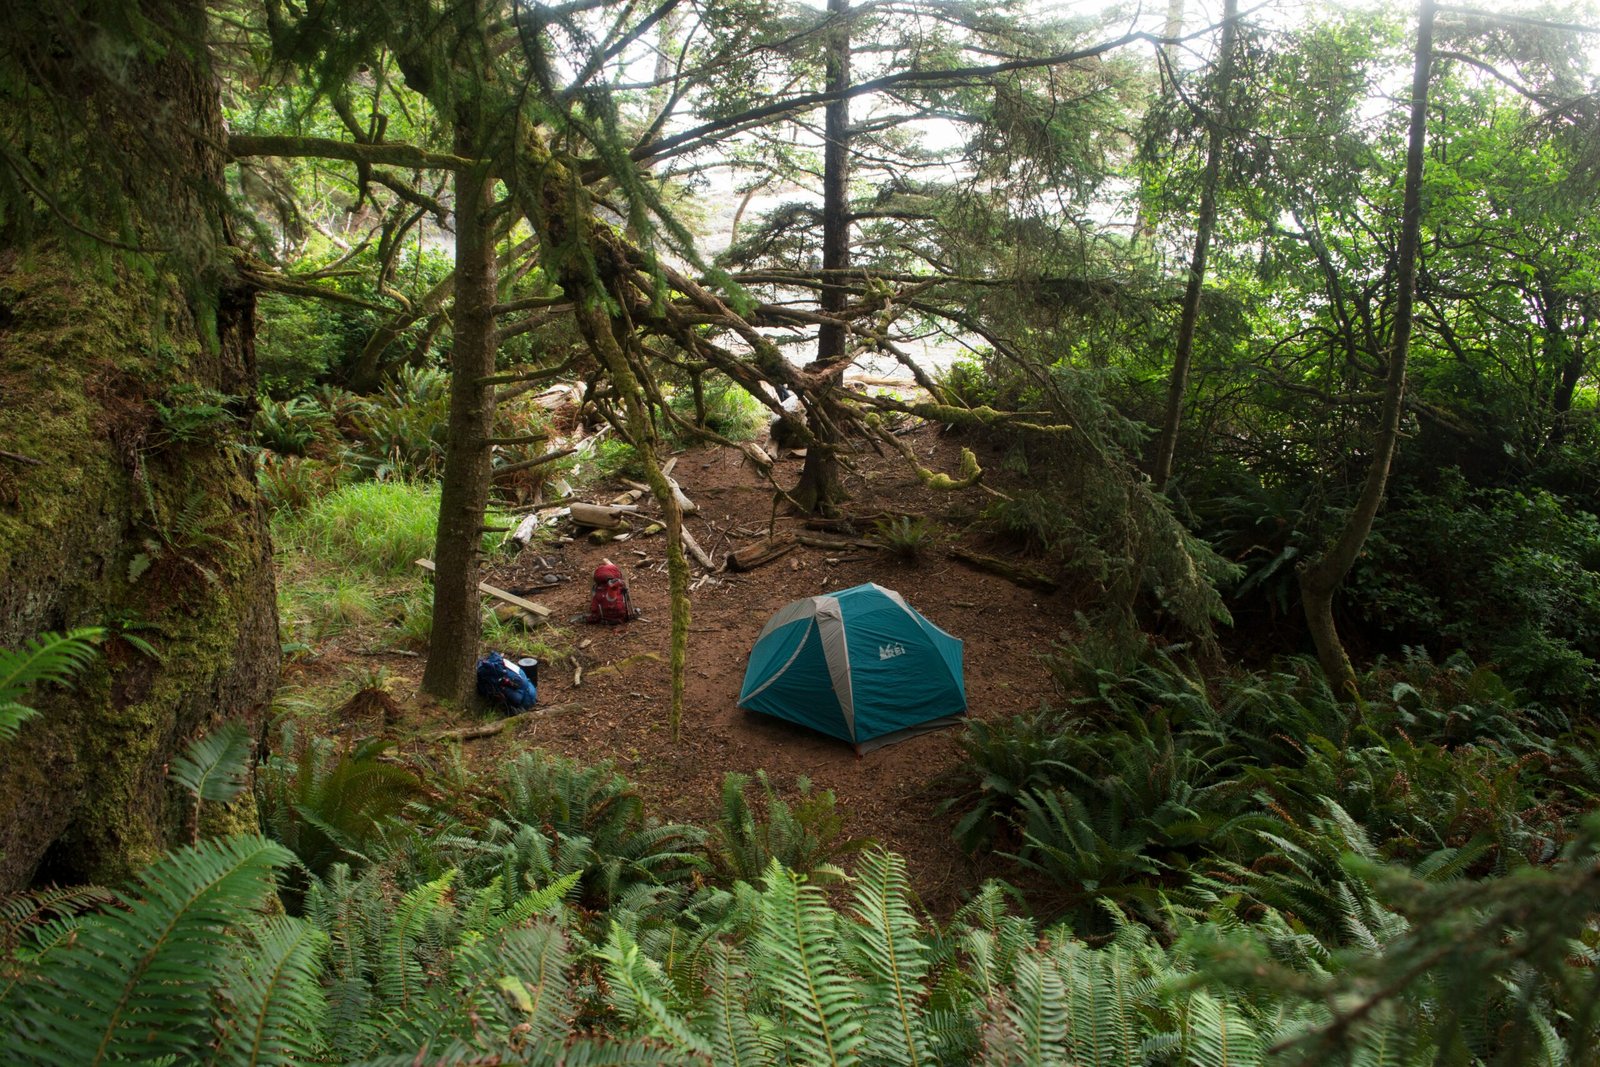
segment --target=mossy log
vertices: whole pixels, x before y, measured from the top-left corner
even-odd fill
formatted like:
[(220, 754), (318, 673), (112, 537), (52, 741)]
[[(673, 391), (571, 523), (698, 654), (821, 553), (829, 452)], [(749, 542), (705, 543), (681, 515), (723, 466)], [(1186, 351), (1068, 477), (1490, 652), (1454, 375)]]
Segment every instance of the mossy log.
[(948, 556), (984, 571), (995, 574), (1023, 587), (1051, 591), (1057, 588), (1058, 582), (1051, 576), (1013, 562), (982, 554), (958, 547), (954, 547), (948, 550)]

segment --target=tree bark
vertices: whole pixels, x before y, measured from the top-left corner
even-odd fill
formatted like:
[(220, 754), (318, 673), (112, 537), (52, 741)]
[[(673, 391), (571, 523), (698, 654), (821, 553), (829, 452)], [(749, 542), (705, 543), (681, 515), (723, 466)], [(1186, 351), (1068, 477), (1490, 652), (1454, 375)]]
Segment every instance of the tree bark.
[[(1194, 340), (1204, 283), (1208, 254), (1217, 215), (1216, 204), (1225, 134), (1231, 119), (1231, 101), (1237, 16), (1237, 0), (1225, 0), (1217, 75), (1216, 111), (1211, 117), (1195, 240), (1182, 308), (1165, 414), (1152, 471), (1152, 480), (1159, 491), (1165, 491), (1173, 465), (1192, 359)], [(1181, 0), (1174, 0), (1180, 15), (1181, 25)]]
[(1422, 181), (1435, 5), (1434, 0), (1421, 0), (1416, 43), (1400, 237), (1397, 252), (1398, 293), (1384, 394), (1370, 465), (1360, 494), (1342, 529), (1325, 550), (1300, 572), (1300, 582), (1309, 629), (1323, 670), (1336, 694), (1352, 696), (1358, 680), (1339, 636), (1333, 613), (1333, 599), (1364, 545), (1382, 501), (1397, 444), (1404, 397), (1408, 351), (1414, 319), (1414, 303), (1418, 268)]
[[(849, 266), (849, 201), (848, 192), (850, 131), (849, 100), (840, 94), (825, 106), (825, 131), (822, 222), (822, 266), (825, 271), (845, 271)], [(828, 512), (844, 498), (836, 450), (838, 444), (825, 421), (813, 410), (808, 410), (808, 427), (815, 441), (807, 449), (800, 479), (790, 496), (812, 511)], [(828, 12), (834, 23), (829, 32), (826, 57), (826, 91), (842, 94), (850, 82), (851, 41), (848, 22), (849, 0), (828, 0)], [(847, 336), (843, 325), (830, 321), (819, 326), (817, 357), (808, 369), (824, 369), (841, 363), (847, 351)], [(842, 275), (825, 273), (819, 303), (823, 314), (836, 318), (850, 299), (847, 287), (837, 284)], [(818, 388), (810, 403), (824, 409), (827, 403), (832, 384)]]
[[(25, 69), (3, 71), (10, 89), (0, 99), (0, 131), (32, 130), (11, 149), (49, 179), (51, 194), (76, 212), (68, 227), (41, 204), (7, 203), (0, 271), (0, 362), (6, 378), (0, 412), (0, 447), (41, 461), (0, 467), (0, 647), (14, 648), (43, 631), (97, 624), (109, 632), (100, 655), (69, 691), (46, 689), (30, 701), (42, 712), (0, 756), (0, 891), (47, 883), (116, 882), (186, 838), (181, 805), (171, 803), (165, 768), (189, 740), (226, 720), (258, 721), (277, 684), (279, 653), (269, 536), (251, 465), (239, 447), (239, 420), (218, 418), (201, 433), (173, 436), (161, 415), (203, 388), (230, 398), (242, 417), (255, 393), (254, 296), (232, 268), (222, 202), (224, 134), (216, 87), (205, 50), (205, 10), (199, 0), (148, 0), (131, 6), (144, 32), (161, 38), (123, 51), (114, 26), (91, 46), (119, 57), (113, 70), (77, 38), (88, 4), (46, 5), (10, 39), (0, 67), (26, 54)], [(208, 805), (200, 831), (255, 828), (253, 806)], [(172, 253), (115, 252), (83, 240), (84, 231), (119, 235), (119, 247), (172, 248)], [(31, 234), (11, 229), (31, 211), (41, 222)], [(150, 566), (130, 567), (142, 553)]]
[[(493, 205), (493, 182), (481, 168), (456, 172), (456, 227), (454, 333), (450, 359), (452, 378), (449, 419), (434, 560), (437, 565), (427, 663), (421, 687), (424, 692), (446, 701), (464, 704), (471, 694), (482, 626), (478, 587), (481, 535), (491, 481), (490, 447), (495, 405), (494, 387), (483, 382), (494, 373), (496, 346), (493, 312), (496, 296), (497, 261), (488, 210)], [(474, 132), (464, 124), (457, 129), (456, 148), (461, 155), (472, 155), (476, 146)]]

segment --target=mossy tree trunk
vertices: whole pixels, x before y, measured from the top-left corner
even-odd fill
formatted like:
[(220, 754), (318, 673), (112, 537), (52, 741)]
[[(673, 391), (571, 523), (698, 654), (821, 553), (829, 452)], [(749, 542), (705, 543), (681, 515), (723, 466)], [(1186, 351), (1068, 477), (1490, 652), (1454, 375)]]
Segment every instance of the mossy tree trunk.
[[(493, 183), (481, 167), (456, 173), (456, 290), (453, 342), (450, 359), (452, 378), (448, 432), (435, 551), (436, 570), (431, 633), (422, 690), (441, 699), (463, 703), (470, 697), (482, 625), (478, 582), (479, 554), (491, 480), (490, 438), (493, 431), (495, 388), (485, 382), (495, 369), (496, 342), (493, 312), (496, 289), (496, 257), (489, 212), (493, 202)], [(478, 147), (472, 129), (463, 126), (457, 136), (457, 153), (469, 157)]]
[[(78, 42), (62, 29), (85, 24), (78, 4), (45, 5), (21, 24), (1, 60), (15, 90), (0, 99), (0, 131), (47, 185), (50, 204), (8, 185), (0, 219), (0, 448), (35, 461), (0, 460), (0, 646), (12, 647), (43, 631), (98, 624), (110, 632), (101, 655), (72, 690), (40, 693), (41, 712), (0, 757), (0, 890), (42, 882), (117, 881), (182, 838), (184, 810), (165, 782), (168, 763), (188, 740), (227, 719), (258, 719), (277, 683), (279, 650), (268, 531), (250, 460), (237, 445), (254, 396), (253, 294), (235, 283), (221, 201), (223, 131), (215, 84), (204, 57), (204, 8), (192, 0), (145, 0), (128, 32), (152, 34), (119, 52), (116, 41)], [(248, 800), (238, 810), (237, 826), (255, 824)], [(117, 63), (97, 68), (91, 46)]]

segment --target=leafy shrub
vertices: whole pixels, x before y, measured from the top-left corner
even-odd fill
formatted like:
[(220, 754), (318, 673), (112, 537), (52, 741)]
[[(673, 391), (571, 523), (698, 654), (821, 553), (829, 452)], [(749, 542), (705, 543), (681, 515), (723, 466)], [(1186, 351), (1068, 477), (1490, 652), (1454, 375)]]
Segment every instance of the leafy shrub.
[(600, 480), (630, 479), (639, 481), (645, 477), (646, 472), (641, 458), (632, 446), (618, 439), (608, 437), (598, 442), (593, 451), (591, 463), (594, 478)]
[(255, 416), (252, 428), (261, 447), (284, 456), (304, 456), (333, 433), (334, 425), (332, 417), (313, 399), (306, 397), (295, 397), (282, 401), (264, 400)]
[(602, 906), (614, 903), (632, 886), (669, 884), (687, 879), (705, 864), (700, 852), (704, 831), (688, 825), (654, 824), (646, 819), (641, 795), (607, 761), (587, 768), (567, 759), (538, 752), (524, 752), (505, 769), (498, 796), (505, 821), (540, 828), (559, 847), (568, 842), (581, 842), (585, 867), (583, 882), (585, 899)]
[(259, 318), (255, 337), (257, 365), (262, 388), (275, 396), (288, 396), (302, 392), (335, 372), (360, 350), (375, 323), (373, 313), (327, 302), (264, 293), (258, 302)]
[(904, 561), (913, 562), (920, 558), (936, 544), (937, 530), (933, 523), (921, 516), (902, 515), (891, 519), (876, 519), (873, 528), (872, 539), (883, 546), (885, 550)]
[(867, 840), (847, 837), (833, 791), (813, 792), (809, 781), (801, 777), (796, 785), (800, 800), (793, 808), (775, 793), (765, 771), (757, 771), (755, 779), (763, 804), (759, 817), (746, 797), (751, 777), (733, 772), (725, 776), (721, 796), (721, 809), (714, 833), (716, 864), (728, 879), (757, 883), (775, 860), (791, 871), (807, 877), (814, 883), (841, 880), (845, 875), (836, 865), (838, 859), (867, 847)]
[(997, 399), (997, 389), (992, 375), (982, 363), (972, 359), (961, 359), (952, 362), (935, 380), (951, 401), (966, 407), (994, 406)]
[(1436, 491), (1402, 496), (1380, 519), (1350, 580), (1349, 599), (1375, 625), (1409, 643), (1463, 647), (1480, 660), (1492, 660), (1509, 685), (1536, 700), (1572, 707), (1600, 691), (1600, 518), (1547, 491), (1472, 490), (1452, 471)]
[(339, 751), (329, 739), (311, 738), (297, 744), (291, 732), (284, 747), (293, 755), (274, 754), (263, 763), (257, 774), (256, 793), (262, 823), (273, 838), (292, 851), (305, 870), (320, 877), (326, 875), (335, 863), (364, 864), (375, 858), (376, 850), (388, 835), (408, 832), (398, 817), (425, 795), (422, 784), (411, 772), (382, 758), (387, 742), (375, 739), (352, 750)]

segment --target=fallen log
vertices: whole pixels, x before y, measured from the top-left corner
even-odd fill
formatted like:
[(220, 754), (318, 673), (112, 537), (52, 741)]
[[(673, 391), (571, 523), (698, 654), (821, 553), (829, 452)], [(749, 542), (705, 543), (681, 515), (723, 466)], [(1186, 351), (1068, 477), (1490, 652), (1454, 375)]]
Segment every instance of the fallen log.
[(726, 565), (729, 570), (740, 572), (750, 571), (784, 556), (798, 547), (798, 543), (790, 537), (779, 540), (761, 542), (736, 551), (730, 552), (726, 555)]
[[(550, 609), (536, 602), (524, 599), (499, 588), (480, 582), (477, 587), (480, 592), (522, 609), (542, 619), (546, 618), (552, 613)], [(431, 573), (435, 571), (435, 565), (433, 561), (425, 558), (414, 561), (416, 565)]]
[(809, 547), (828, 549), (859, 548), (878, 549), (882, 547), (879, 543), (861, 538), (827, 537), (804, 534), (796, 534), (795, 539), (799, 544)]
[(475, 740), (499, 734), (512, 725), (565, 713), (581, 711), (583, 706), (575, 701), (561, 704), (535, 708), (491, 722), (439, 732), (426, 738), (430, 742)]
[(1057, 588), (1058, 582), (1048, 575), (1008, 561), (974, 552), (958, 547), (947, 550), (950, 557), (987, 572), (995, 574), (1023, 587), (1051, 591)]

